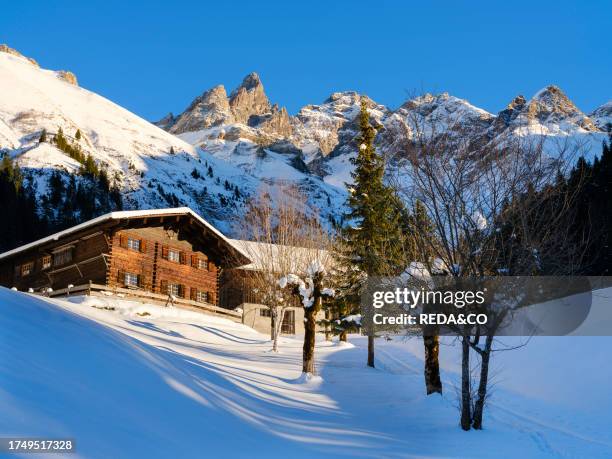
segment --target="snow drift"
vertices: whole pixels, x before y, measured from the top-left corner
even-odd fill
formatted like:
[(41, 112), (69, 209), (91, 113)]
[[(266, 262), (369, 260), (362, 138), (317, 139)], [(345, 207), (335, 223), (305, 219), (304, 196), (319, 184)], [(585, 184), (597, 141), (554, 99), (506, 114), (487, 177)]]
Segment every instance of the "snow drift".
[(612, 401), (605, 383), (612, 378), (608, 355), (612, 338), (537, 338), (517, 351), (496, 353), (497, 380), (482, 432), (461, 432), (452, 386), (458, 377), (458, 349), (450, 343), (441, 349), (445, 388), (445, 396), (424, 396), (421, 341), (398, 339), (377, 342), (377, 369), (365, 368), (365, 343), (360, 336), (350, 337), (354, 347), (317, 342), (317, 360), (321, 377), (314, 381), (300, 380), (301, 342), (297, 339), (282, 338), (280, 354), (270, 353), (268, 337), (226, 319), (138, 303), (114, 297), (71, 297), (69, 301), (45, 299), (0, 288), (0, 398), (3, 409), (0, 418), (0, 436), (47, 436), (75, 438), (77, 456), (90, 458), (127, 457), (466, 457), (610, 457), (612, 453)]

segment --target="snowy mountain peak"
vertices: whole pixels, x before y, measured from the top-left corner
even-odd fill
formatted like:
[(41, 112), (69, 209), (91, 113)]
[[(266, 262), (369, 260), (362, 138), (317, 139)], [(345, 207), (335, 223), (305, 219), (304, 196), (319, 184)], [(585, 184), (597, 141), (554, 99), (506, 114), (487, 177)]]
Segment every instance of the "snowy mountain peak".
[(612, 131), (612, 101), (609, 101), (592, 112), (589, 116), (593, 121), (596, 126), (605, 131)]
[(597, 132), (598, 128), (594, 124), (584, 113), (579, 110), (560, 88), (554, 85), (550, 85), (536, 93), (527, 105), (525, 113), (528, 120), (532, 122), (538, 122), (542, 124), (561, 123), (569, 123), (574, 124), (587, 131)]

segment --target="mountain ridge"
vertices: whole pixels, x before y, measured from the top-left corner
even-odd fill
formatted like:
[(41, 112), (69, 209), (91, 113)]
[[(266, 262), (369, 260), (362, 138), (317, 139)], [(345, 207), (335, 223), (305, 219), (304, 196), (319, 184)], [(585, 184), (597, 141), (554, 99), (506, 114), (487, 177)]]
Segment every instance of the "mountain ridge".
[[(294, 115), (268, 99), (262, 81), (256, 73), (250, 73), (229, 95), (223, 84), (208, 89), (194, 99), (183, 112), (175, 116), (170, 113), (154, 125), (99, 95), (78, 86), (75, 75), (42, 69), (35, 62), (11, 48), (0, 46), (0, 84), (11, 89), (0, 98), (0, 154), (7, 154), (19, 164), (42, 196), (49, 191), (48, 180), (52, 172), (60, 172), (66, 181), (80, 173), (81, 165), (50, 141), (41, 141), (43, 131), (52, 138), (60, 128), (82, 151), (108, 172), (110, 179), (121, 191), (127, 209), (183, 205), (191, 207), (226, 232), (237, 236), (232, 223), (244, 212), (246, 200), (264, 188), (278, 185), (296, 187), (307, 196), (310, 209), (318, 211), (325, 221), (337, 223), (342, 219), (346, 197), (345, 184), (351, 181), (351, 159), (356, 153), (354, 142), (358, 129), (356, 119), (362, 99), (366, 101), (372, 121), (380, 128), (376, 140), (379, 151), (388, 158), (390, 165), (419, 131), (439, 128), (483, 142), (498, 142), (514, 136), (543, 136), (546, 140), (575, 139), (587, 143), (590, 154), (599, 154), (606, 125), (612, 120), (612, 101), (604, 104), (589, 115), (584, 114), (555, 85), (545, 88), (530, 99), (518, 95), (499, 114), (492, 114), (448, 93), (422, 95), (408, 100), (394, 111), (354, 91), (334, 92), (323, 103), (305, 105)], [(82, 135), (78, 140), (73, 137), (77, 130)]]

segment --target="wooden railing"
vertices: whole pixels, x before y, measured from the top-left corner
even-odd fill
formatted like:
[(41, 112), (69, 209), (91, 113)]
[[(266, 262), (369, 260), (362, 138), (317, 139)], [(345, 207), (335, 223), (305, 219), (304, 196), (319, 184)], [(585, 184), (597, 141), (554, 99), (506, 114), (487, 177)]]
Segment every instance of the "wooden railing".
[[(133, 289), (117, 287), (108, 287), (104, 285), (92, 283), (88, 283), (67, 288), (59, 289), (46, 294), (51, 297), (56, 297), (74, 295), (86, 295), (103, 296), (107, 297), (109, 293), (115, 295), (125, 295), (126, 299), (131, 300), (147, 300), (147, 302), (163, 305), (170, 304), (168, 295), (164, 295), (145, 291), (137, 288)], [(175, 306), (188, 309), (219, 315), (237, 322), (242, 322), (242, 313), (235, 311), (219, 307), (211, 304), (180, 298), (175, 298), (173, 302)]]

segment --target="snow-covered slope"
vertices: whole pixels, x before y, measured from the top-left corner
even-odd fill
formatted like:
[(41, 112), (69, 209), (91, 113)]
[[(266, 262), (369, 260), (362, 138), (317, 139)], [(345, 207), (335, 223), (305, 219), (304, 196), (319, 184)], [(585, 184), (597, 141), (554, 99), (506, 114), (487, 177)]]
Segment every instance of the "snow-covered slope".
[(306, 381), (300, 378), (301, 339), (282, 338), (280, 354), (270, 353), (270, 338), (240, 324), (198, 313), (131, 302), (115, 297), (71, 297), (70, 301), (45, 299), (0, 288), (0, 369), (0, 436), (45, 436), (75, 438), (78, 457), (96, 458), (237, 457), (253, 458), (372, 457), (474, 458), (531, 457), (609, 458), (612, 454), (612, 398), (608, 397), (606, 382), (612, 378), (608, 355), (612, 338), (536, 338), (518, 350), (494, 354), (494, 390), (485, 416), (485, 431), (464, 433), (459, 429), (454, 386), (458, 380), (459, 348), (451, 342), (441, 348), (445, 395), (425, 397), (422, 370), (422, 342), (416, 339), (377, 340), (377, 369), (366, 368), (366, 340), (351, 335), (349, 347), (318, 341), (316, 359), (322, 379)]
[[(11, 89), (3, 91), (0, 97), (0, 148), (14, 157), (25, 171), (37, 179), (40, 193), (45, 193), (45, 178), (53, 170), (62, 170), (72, 174), (78, 171), (80, 164), (62, 152), (52, 143), (38, 142), (43, 129), (50, 138), (61, 128), (70, 141), (78, 143), (85, 153), (90, 153), (98, 164), (106, 168), (110, 177), (118, 183), (123, 192), (124, 204), (129, 208), (150, 208), (177, 204), (169, 201), (177, 198), (178, 202), (194, 208), (221, 226), (241, 203), (235, 196), (234, 186), (249, 193), (257, 186), (257, 181), (240, 170), (201, 151), (106, 99), (66, 81), (56, 72), (40, 69), (25, 58), (0, 51), (0, 87)], [(77, 129), (83, 134), (80, 140), (74, 139)], [(200, 173), (197, 180), (192, 175), (194, 169)], [(212, 173), (207, 173), (210, 166)]]
[[(231, 140), (221, 136), (208, 143), (209, 131), (184, 134), (188, 142), (144, 120), (104, 98), (66, 81), (65, 73), (43, 70), (18, 53), (0, 52), (0, 87), (11, 89), (0, 94), (0, 150), (8, 152), (37, 183), (39, 193), (45, 194), (48, 177), (53, 170), (60, 170), (67, 174), (76, 174), (82, 166), (49, 142), (39, 142), (43, 129), (51, 137), (61, 129), (70, 142), (77, 144), (99, 164), (120, 187), (126, 208), (147, 208), (183, 205), (193, 208), (225, 231), (231, 231), (233, 219), (242, 213), (245, 200), (263, 184), (279, 183), (298, 186), (306, 192), (310, 204), (322, 210), (323, 218), (336, 213), (344, 201), (344, 191), (330, 186), (300, 166), (302, 159), (294, 154), (266, 151), (253, 141), (257, 135), (248, 136), (249, 131), (260, 131), (259, 125), (271, 129), (276, 118), (287, 116), (286, 112), (269, 105), (256, 75), (249, 76), (227, 101), (223, 87), (215, 88), (193, 102), (190, 113), (175, 119), (171, 116), (161, 124), (178, 133), (193, 126), (205, 125), (209, 128), (227, 121), (244, 121), (245, 117), (251, 116), (253, 127), (238, 123), (239, 130)], [(279, 115), (264, 116), (270, 110)], [(82, 139), (74, 138), (78, 129)], [(212, 106), (219, 110), (211, 115)]]

